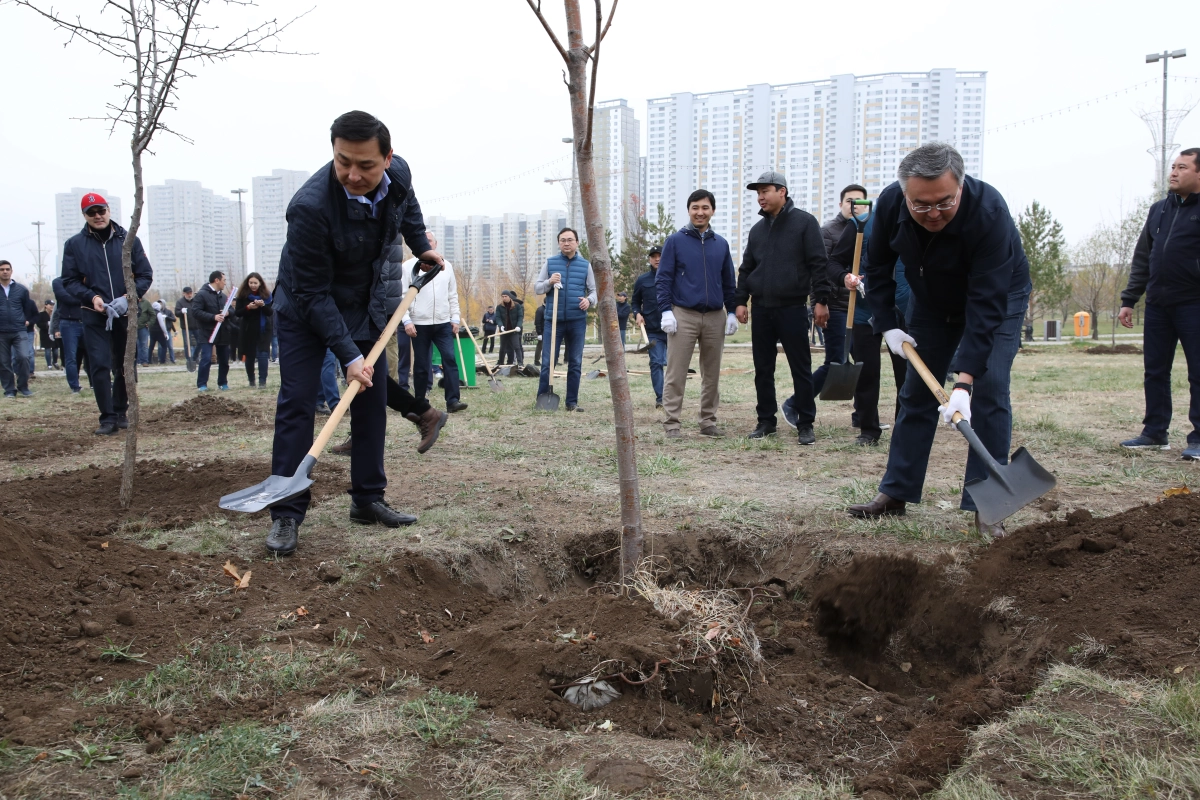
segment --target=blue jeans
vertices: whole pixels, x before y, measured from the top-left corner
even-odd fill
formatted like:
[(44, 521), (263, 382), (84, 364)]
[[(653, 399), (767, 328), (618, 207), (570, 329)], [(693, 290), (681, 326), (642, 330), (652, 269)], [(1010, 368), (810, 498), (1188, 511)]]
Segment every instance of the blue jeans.
[(79, 348), (83, 337), (83, 327), (81, 321), (64, 319), (59, 319), (59, 329), (63, 354), (63, 365), (67, 382), (72, 390), (80, 390), (78, 359)]
[(619, 330), (621, 339), (622, 347), (624, 348), (626, 344), (626, 321), (621, 321), (619, 324)]
[(216, 350), (218, 362), (218, 386), (224, 386), (228, 384), (230, 349), (229, 345), (221, 345), (211, 344), (205, 340), (200, 344), (200, 354), (197, 372), (197, 387), (207, 387), (211, 366), (213, 362), (213, 351)]
[(1146, 410), (1142, 434), (1159, 441), (1167, 438), (1172, 415), (1171, 376), (1177, 345), (1182, 344), (1187, 367), (1190, 390), (1189, 419), (1193, 429), (1187, 436), (1188, 446), (1200, 444), (1200, 302), (1168, 306), (1146, 303), (1144, 338), (1144, 387)]
[(137, 363), (141, 365), (148, 365), (150, 358), (150, 332), (148, 328), (139, 328), (137, 332)]
[(660, 332), (647, 332), (649, 346), (648, 350), (651, 382), (656, 399), (656, 403), (661, 405), (663, 401), (663, 371), (666, 364), (667, 352), (667, 334)]
[(340, 400), (338, 377), (340, 366), (332, 350), (327, 349), (323, 360), (316, 399), (316, 405), (326, 404), (332, 409)]
[[(557, 328), (558, 343), (565, 342), (565, 357), (568, 365), (567, 372), (566, 405), (571, 406), (577, 405), (584, 343), (588, 319), (559, 320)], [(538, 395), (548, 392), (551, 364), (551, 337), (549, 333), (552, 325), (547, 325), (542, 343), (542, 359)]]
[(450, 322), (441, 324), (416, 325), (417, 335), (413, 340), (413, 395), (418, 399), (425, 399), (431, 384), (432, 368), (432, 347), (436, 346), (441, 357), (444, 375), (443, 380), (444, 395), (447, 407), (460, 401), (460, 376), (458, 368), (454, 334)]
[(265, 386), (268, 370), (269, 354), (269, 350), (260, 350), (253, 354), (248, 353), (244, 354), (245, 367), (250, 387), (255, 385), (254, 369), (256, 359), (258, 366), (258, 386)]
[[(26, 358), (25, 349), (28, 339), (24, 330), (8, 332), (0, 332), (0, 382), (6, 395), (12, 395), (19, 391), (28, 391), (29, 364)], [(14, 384), (14, 374), (17, 379)]]
[(273, 362), (278, 359), (278, 336), (273, 328), (272, 339), (270, 349), (270, 358)]
[(34, 375), (36, 363), (35, 354), (36, 350), (35, 343), (35, 330), (28, 330), (25, 343), (25, 358), (27, 359), (29, 374)]
[[(899, 410), (891, 440), (887, 469), (878, 490), (895, 499), (910, 503), (920, 503), (930, 452), (940, 417), (937, 411), (939, 403), (915, 369), (909, 369), (900, 391)], [(1001, 464), (1008, 464), (1012, 422), (1010, 391), (1011, 367), (1019, 346), (1021, 325), (1028, 298), (1028, 291), (1008, 294), (1007, 315), (996, 331), (985, 374), (975, 378), (971, 402), (972, 426), (989, 453)], [(908, 332), (916, 340), (918, 353), (935, 376), (946, 375), (963, 334), (964, 324), (947, 322), (944, 316), (925, 310), (914, 296), (908, 311)], [(964, 483), (988, 477), (988, 473), (974, 452), (968, 452)], [(968, 491), (963, 491), (960, 506), (965, 511), (977, 511)]]
[(828, 322), (823, 331), (825, 350), (825, 358), (823, 364), (812, 372), (813, 395), (817, 398), (822, 390), (828, 370), (828, 365), (844, 363), (845, 357), (847, 311), (842, 310), (830, 309)]

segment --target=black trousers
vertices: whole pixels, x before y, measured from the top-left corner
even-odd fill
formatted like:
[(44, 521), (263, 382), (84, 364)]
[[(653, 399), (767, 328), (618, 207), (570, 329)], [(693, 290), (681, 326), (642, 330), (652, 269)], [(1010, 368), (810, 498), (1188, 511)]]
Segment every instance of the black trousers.
[[(881, 383), (881, 356), (882, 334), (875, 334), (870, 324), (856, 323), (853, 328), (852, 351), (854, 362), (862, 365), (854, 397), (854, 408), (859, 425), (860, 433), (878, 439), (882, 433), (878, 406)], [(899, 414), (899, 390), (906, 378), (907, 362), (889, 351), (892, 369), (897, 389), (896, 414)]]
[(495, 331), (489, 331), (485, 328), (483, 332), (485, 337), (491, 337), (489, 338), (484, 338), (481, 344), (481, 348), (484, 353), (494, 352), (495, 346), (495, 337), (489, 335), (495, 333)]
[[(272, 475), (292, 476), (313, 444), (316, 400), (327, 344), (305, 325), (277, 315), (276, 324), (279, 335), (280, 390), (278, 394), (272, 457)], [(360, 505), (382, 500), (387, 483), (384, 464), (387, 400), (386, 353), (375, 364), (373, 386), (360, 392), (351, 404), (351, 497)], [(303, 522), (312, 494), (306, 491), (301, 495), (270, 507), (272, 519), (289, 518)], [(375, 341), (355, 342), (365, 357)]]
[(394, 380), (388, 375), (386, 382), (386, 401), (388, 407), (404, 415), (411, 413), (420, 415), (427, 411), (430, 407), (428, 400), (415, 398), (412, 394)]
[(82, 314), (84, 348), (87, 355), (87, 372), (98, 407), (100, 423), (116, 423), (119, 417), (126, 414), (128, 407), (124, 363), (128, 319), (124, 317), (114, 318), (111, 330), (106, 330), (107, 314), (84, 309)]
[(751, 329), (753, 362), (755, 371), (754, 379), (757, 397), (757, 419), (760, 424), (775, 425), (778, 408), (775, 385), (775, 372), (777, 357), (776, 341), (782, 344), (792, 377), (795, 407), (799, 425), (813, 425), (816, 413), (808, 336), (808, 312), (806, 304), (774, 308), (754, 306)]

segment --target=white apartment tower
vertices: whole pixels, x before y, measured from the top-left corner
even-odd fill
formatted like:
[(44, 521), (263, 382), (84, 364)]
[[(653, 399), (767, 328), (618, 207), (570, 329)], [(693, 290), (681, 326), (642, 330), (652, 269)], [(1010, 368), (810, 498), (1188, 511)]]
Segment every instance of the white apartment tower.
[(222, 270), (232, 284), (244, 277), (240, 273), (238, 203), (201, 186), (200, 182), (168, 179), (161, 185), (147, 187), (146, 206), (149, 236), (148, 257), (154, 269), (154, 287), (169, 301), (177, 297), (184, 286), (198, 287), (207, 282), (208, 275), (215, 270)]
[(121, 202), (119, 197), (111, 196), (106, 189), (73, 187), (68, 193), (59, 193), (55, 194), (57, 248), (54, 254), (55, 276), (61, 275), (63, 249), (67, 240), (84, 229), (85, 220), (80, 203), (83, 196), (91, 191), (101, 195), (109, 202), (111, 219), (125, 228), (121, 215)]
[(426, 217), (426, 228), (438, 239), (440, 252), (461, 272), (485, 280), (493, 280), (506, 284), (500, 288), (520, 291), (521, 276), (537, 273), (550, 255), (558, 252), (557, 232), (568, 225), (566, 210), (552, 209), (536, 214), (507, 213), (498, 217), (473, 215), (464, 220), (448, 220), (441, 216)]
[(785, 173), (793, 201), (823, 222), (835, 213), (841, 188), (854, 182), (864, 185), (872, 198), (895, 179), (898, 163), (907, 152), (928, 141), (949, 141), (961, 150), (969, 174), (982, 178), (986, 72), (959, 72), (952, 68), (917, 73), (845, 74), (822, 80), (779, 85), (759, 84), (736, 90), (703, 94), (681, 93), (649, 100), (645, 190), (647, 210), (662, 202), (669, 213), (686, 222), (686, 198), (696, 187), (711, 190), (718, 201), (712, 227), (728, 239), (737, 263), (751, 226), (758, 220), (757, 202), (744, 186), (767, 169)]
[(277, 275), (280, 256), (287, 234), (286, 210), (290, 200), (309, 178), (311, 173), (305, 171), (274, 169), (271, 175), (252, 178), (254, 269), (261, 274), (269, 286), (274, 286)]
[[(619, 250), (623, 239), (634, 226), (643, 206), (641, 168), (640, 124), (624, 98), (597, 103), (593, 126), (593, 152), (599, 192), (600, 205), (605, 229), (612, 232), (614, 246)], [(581, 230), (579, 235), (584, 238), (587, 234)]]

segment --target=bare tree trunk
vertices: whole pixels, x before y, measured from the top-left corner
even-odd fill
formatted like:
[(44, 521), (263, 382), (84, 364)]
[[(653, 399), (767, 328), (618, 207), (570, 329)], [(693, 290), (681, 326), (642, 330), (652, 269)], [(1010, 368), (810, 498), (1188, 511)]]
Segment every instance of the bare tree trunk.
[(140, 419), (140, 407), (136, 382), (138, 328), (137, 324), (139, 305), (136, 284), (132, 269), (132, 254), (143, 208), (144, 191), (140, 148), (135, 140), (132, 145), (132, 161), (135, 189), (133, 213), (122, 250), (122, 267), (126, 292), (129, 302), (127, 317), (127, 337), (124, 358), (124, 377), (128, 401), (127, 415), (129, 426), (126, 432), (124, 457), (119, 499), (122, 508), (128, 508), (132, 502), (137, 455), (137, 441)]
[[(562, 48), (537, 6), (530, 0), (530, 4), (566, 61), (576, 161), (588, 245), (597, 285), (599, 304), (598, 311), (615, 420), (622, 531), (620, 563), (622, 583), (627, 583), (640, 567), (643, 553), (643, 537), (635, 447), (635, 435), (632, 403), (616, 311), (614, 282), (600, 207), (592, 146), (592, 130), (595, 87), (600, 45), (608, 26), (603, 26), (601, 3), (596, 1), (596, 39), (590, 48), (585, 46), (579, 0), (564, 0), (568, 31), (566, 47)], [(589, 83), (588, 60), (593, 61)], [(611, 26), (615, 0), (608, 21)]]

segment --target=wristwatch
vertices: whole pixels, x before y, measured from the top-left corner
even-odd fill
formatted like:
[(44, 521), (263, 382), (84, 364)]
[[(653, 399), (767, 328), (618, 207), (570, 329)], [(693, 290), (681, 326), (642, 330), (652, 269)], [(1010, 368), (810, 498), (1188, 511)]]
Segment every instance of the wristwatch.
[(956, 382), (953, 387), (952, 391), (955, 390), (965, 390), (970, 397), (973, 393), (973, 384), (962, 382)]

